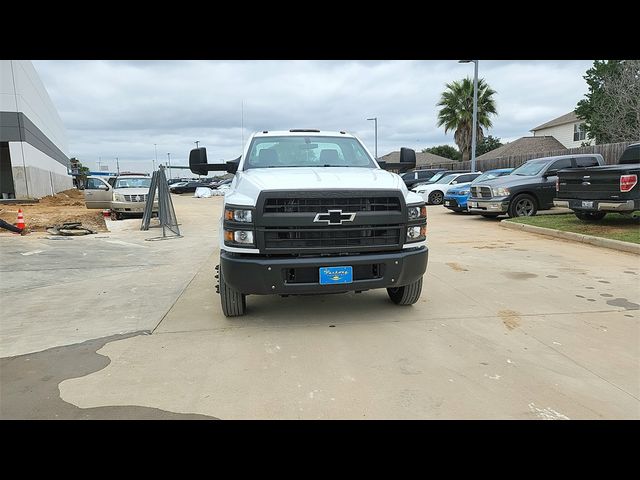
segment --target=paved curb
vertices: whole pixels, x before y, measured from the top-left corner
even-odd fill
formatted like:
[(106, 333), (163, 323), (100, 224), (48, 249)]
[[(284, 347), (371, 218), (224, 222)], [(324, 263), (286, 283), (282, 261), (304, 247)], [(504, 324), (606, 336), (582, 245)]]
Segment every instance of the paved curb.
[(577, 242), (585, 243), (601, 247), (608, 248), (635, 254), (640, 255), (640, 244), (637, 244), (576, 233), (529, 225), (502, 220), (499, 224), (503, 227), (516, 230), (522, 230), (530, 232)]

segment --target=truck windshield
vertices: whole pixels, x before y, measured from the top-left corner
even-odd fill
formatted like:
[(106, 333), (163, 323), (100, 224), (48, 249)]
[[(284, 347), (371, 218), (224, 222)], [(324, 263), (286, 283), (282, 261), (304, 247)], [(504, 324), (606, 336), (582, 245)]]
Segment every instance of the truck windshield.
[(509, 174), (509, 172), (508, 171), (504, 171), (500, 172), (489, 171), (482, 174), (475, 179), (472, 183), (477, 184), (485, 180), (488, 180)]
[(252, 142), (243, 169), (260, 168), (293, 167), (352, 167), (375, 168), (375, 164), (362, 146), (355, 138), (318, 136), (272, 136), (268, 137), (256, 137)]
[(531, 161), (526, 163), (515, 169), (511, 173), (511, 175), (532, 176), (536, 175), (548, 164), (548, 160), (546, 161)]
[(149, 188), (151, 180), (150, 178), (120, 178), (116, 180), (115, 188), (117, 189), (124, 188)]

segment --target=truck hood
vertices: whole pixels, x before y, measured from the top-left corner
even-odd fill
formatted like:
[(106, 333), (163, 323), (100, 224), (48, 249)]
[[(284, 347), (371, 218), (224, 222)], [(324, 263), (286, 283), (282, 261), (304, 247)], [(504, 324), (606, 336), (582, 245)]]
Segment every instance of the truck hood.
[(398, 190), (402, 191), (407, 203), (417, 203), (422, 201), (420, 197), (409, 191), (399, 175), (380, 169), (352, 167), (297, 167), (293, 168), (268, 168), (252, 169), (236, 173), (236, 177), (232, 183), (232, 190), (228, 192), (225, 202), (238, 205), (253, 205), (261, 191), (286, 190), (327, 190), (332, 189), (341, 190), (362, 190), (371, 189)]
[(473, 186), (509, 187), (531, 184), (536, 183), (540, 181), (540, 176), (509, 175), (475, 183)]

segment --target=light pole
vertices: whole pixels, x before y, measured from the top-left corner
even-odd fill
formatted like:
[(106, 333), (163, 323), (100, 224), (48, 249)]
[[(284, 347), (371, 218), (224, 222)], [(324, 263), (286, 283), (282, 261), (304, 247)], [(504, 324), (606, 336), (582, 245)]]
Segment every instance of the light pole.
[(172, 179), (171, 165), (170, 160), (170, 153), (167, 153), (168, 159), (168, 163), (170, 179)]
[(196, 148), (199, 148), (199, 145), (197, 145), (201, 142), (198, 141), (193, 142), (196, 144)]
[(155, 171), (155, 165), (157, 161), (157, 144), (154, 143), (155, 159), (155, 161), (153, 161), (153, 171)]
[(117, 174), (120, 175), (119, 165), (119, 161), (118, 157), (116, 157), (117, 169)]
[(474, 172), (476, 171), (476, 157), (477, 115), (477, 101), (478, 79), (478, 60), (460, 60), (459, 63), (474, 63), (474, 88), (473, 111), (472, 141), (471, 164), (471, 171)]
[(370, 118), (366, 119), (369, 121), (373, 120), (374, 121), (375, 131), (375, 155), (376, 161), (378, 157), (377, 140), (377, 117), (372, 117), (374, 118)]

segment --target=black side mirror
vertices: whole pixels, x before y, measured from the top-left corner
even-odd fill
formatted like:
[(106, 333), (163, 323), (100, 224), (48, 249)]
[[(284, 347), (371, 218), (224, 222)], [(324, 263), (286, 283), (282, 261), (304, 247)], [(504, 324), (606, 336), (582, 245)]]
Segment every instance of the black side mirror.
[(225, 171), (229, 173), (234, 173), (238, 170), (239, 162), (241, 157), (229, 162), (217, 164), (211, 164), (207, 163), (207, 156), (205, 146), (190, 150), (189, 161), (189, 167), (192, 172), (199, 175), (204, 175), (206, 176), (209, 171)]
[(544, 173), (543, 176), (546, 177), (555, 176), (558, 174), (558, 170), (554, 169), (553, 170), (549, 170)]
[(383, 161), (377, 160), (378, 165), (383, 169), (388, 170), (397, 170), (399, 174), (416, 167), (416, 160), (415, 151), (409, 148), (402, 147), (400, 151), (400, 161), (397, 163), (390, 163)]
[(412, 164), (413, 167), (415, 167), (416, 161), (416, 157), (415, 152), (414, 150), (409, 148), (401, 147), (400, 154), (400, 163), (405, 163)]

